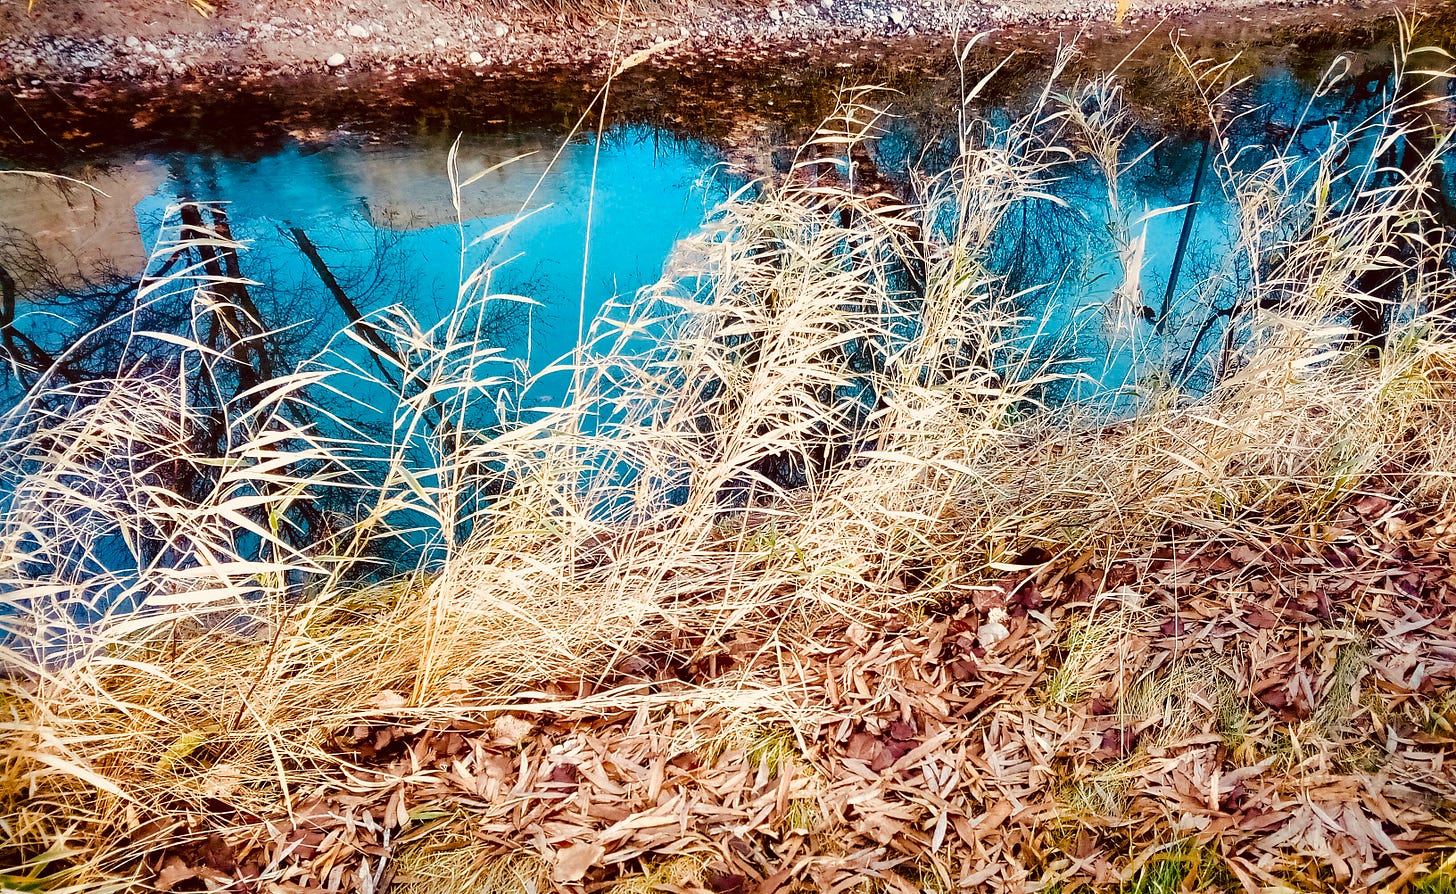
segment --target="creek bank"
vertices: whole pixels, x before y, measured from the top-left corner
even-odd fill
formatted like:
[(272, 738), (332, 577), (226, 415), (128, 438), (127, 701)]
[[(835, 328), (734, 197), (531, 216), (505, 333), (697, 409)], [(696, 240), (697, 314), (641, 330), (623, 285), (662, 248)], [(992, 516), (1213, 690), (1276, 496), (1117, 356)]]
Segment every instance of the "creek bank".
[[(249, 46), (248, 57), (178, 55), (166, 68), (101, 66), (64, 74), (55, 65), (86, 56), (27, 57), (10, 50), (20, 44), (35, 48), (48, 19), (41, 14), (0, 42), (0, 72), (11, 69), (0, 95), (0, 157), (7, 166), (87, 173), (86, 168), (138, 152), (212, 152), (234, 157), (261, 156), (288, 144), (321, 145), (335, 140), (408, 141), (429, 135), (511, 133), (534, 129), (562, 135), (578, 120), (608, 73), (605, 55), (508, 64), (462, 65), (441, 48), (419, 56), (400, 54), (375, 60), (355, 55), (335, 69), (316, 59), (302, 61), (286, 44)], [(992, 32), (959, 61), (955, 35), (923, 31), (855, 37), (826, 35), (818, 42), (710, 45), (698, 38), (662, 47), (615, 78), (605, 123), (644, 125), (712, 144), (744, 170), (768, 171), (770, 154), (800, 143), (831, 113), (844, 84), (882, 85), (895, 111), (922, 119), (952, 121), (962, 86), (1000, 67), (982, 97), (989, 102), (1013, 99), (1038, 87), (1060, 43), (1075, 40), (1081, 57), (1073, 71), (1088, 75), (1118, 69), (1130, 100), (1161, 128), (1189, 128), (1168, 98), (1178, 88), (1168, 76), (1168, 43), (1175, 38), (1193, 58), (1240, 58), (1239, 77), (1284, 64), (1305, 77), (1351, 46), (1390, 46), (1395, 40), (1392, 5), (1384, 1), (1359, 8), (1265, 8), (1258, 21), (1233, 12), (1177, 17), (1161, 24), (1078, 24), (1061, 29), (1005, 27)], [(1448, 2), (1427, 11), (1430, 34), (1456, 27), (1456, 4)], [(225, 35), (230, 6), (212, 20), (190, 14), (184, 23), (211, 22)], [(408, 9), (424, 18), (440, 14), (438, 8), (409, 0)], [(16, 10), (0, 6), (0, 24), (15, 25)], [(123, 47), (135, 41), (145, 55), (147, 41), (105, 37)], [(77, 23), (54, 40), (76, 40)], [(16, 65), (28, 58), (37, 66), (22, 72)], [(637, 45), (628, 34), (618, 55)], [(259, 14), (282, 5), (262, 0)], [(143, 17), (142, 30), (162, 27)], [(53, 20), (61, 6), (44, 5)]]
[(363, 72), (475, 73), (513, 76), (560, 68), (588, 71), (600, 78), (619, 60), (650, 51), (662, 65), (753, 63), (768, 58), (809, 56), (850, 61), (859, 53), (882, 59), (921, 40), (937, 45), (986, 30), (992, 43), (1009, 47), (1030, 37), (1047, 44), (1080, 33), (1137, 33), (1165, 21), (1236, 35), (1249, 29), (1364, 20), (1389, 13), (1400, 5), (1389, 0), (1349, 3), (1302, 0), (1273, 3), (1262, 0), (1130, 0), (1122, 10), (1116, 0), (1041, 0), (947, 4), (924, 0), (769, 0), (765, 3), (634, 3), (619, 10), (603, 5), (581, 6), (568, 12), (517, 2), (486, 5), (415, 0), (362, 0), (348, 4), (311, 4), (303, 0), (230, 1), (206, 18), (182, 3), (151, 0), (40, 0), (28, 15), (22, 3), (0, 6), (0, 75), (15, 92), (55, 84), (122, 82), (140, 86), (183, 79), (288, 78), (319, 73), (345, 77)]

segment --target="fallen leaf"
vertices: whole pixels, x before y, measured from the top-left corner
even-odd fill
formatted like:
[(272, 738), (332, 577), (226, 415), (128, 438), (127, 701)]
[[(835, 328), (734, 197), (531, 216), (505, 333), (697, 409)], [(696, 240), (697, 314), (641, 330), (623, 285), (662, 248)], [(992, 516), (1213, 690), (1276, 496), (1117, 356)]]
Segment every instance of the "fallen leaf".
[(558, 852), (552, 875), (553, 881), (564, 884), (580, 881), (593, 866), (599, 863), (605, 854), (605, 847), (595, 844), (579, 843), (570, 846)]
[(174, 887), (182, 882), (195, 878), (197, 874), (195, 870), (184, 862), (180, 857), (170, 856), (165, 862), (153, 883), (154, 888), (158, 891), (163, 892), (171, 891)]
[(707, 877), (708, 887), (719, 894), (745, 894), (747, 887), (747, 877), (741, 874), (714, 870), (710, 872)]
[(408, 706), (408, 701), (404, 695), (392, 690), (384, 690), (376, 696), (372, 707), (385, 711), (402, 708)]

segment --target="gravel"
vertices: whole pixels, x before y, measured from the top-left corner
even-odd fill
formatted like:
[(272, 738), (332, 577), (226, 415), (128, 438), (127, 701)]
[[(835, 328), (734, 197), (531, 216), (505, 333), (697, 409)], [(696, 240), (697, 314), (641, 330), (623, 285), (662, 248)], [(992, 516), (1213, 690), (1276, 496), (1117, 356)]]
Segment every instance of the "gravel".
[[(12, 83), (34, 79), (163, 82), (176, 77), (276, 76), (348, 66), (351, 71), (449, 70), (466, 60), (473, 68), (506, 71), (562, 66), (608, 69), (616, 21), (584, 25), (553, 16), (529, 15), (518, 5), (515, 16), (502, 22), (498, 6), (487, 16), (476, 4), (453, 0), (421, 5), (417, 0), (356, 0), (347, 7), (348, 20), (338, 19), (341, 3), (318, 7), (308, 0), (274, 0), (269, 8), (231, 0), (214, 20), (186, 19), (157, 23), (136, 17), (136, 34), (110, 34), (58, 16), (53, 20), (0, 12), (0, 74)], [(663, 14), (626, 23), (618, 45), (620, 57), (656, 45), (672, 35), (686, 39), (669, 60), (737, 59), (906, 39), (913, 34), (942, 41), (992, 28), (1014, 36), (1017, 28), (1045, 35), (1048, 22), (1064, 22), (1074, 27), (1110, 21), (1116, 14), (1116, 0), (1030, 0), (1014, 3), (991, 0), (953, 4), (937, 0), (768, 0), (766, 7), (666, 7)], [(1136, 0), (1126, 26), (1145, 16), (1195, 13), (1209, 6), (1208, 0)], [(1324, 4), (1330, 0), (1220, 0), (1218, 15), (1233, 18), (1241, 11), (1287, 9)], [(156, 9), (156, 0), (93, 0), (99, 8), (141, 3), (138, 9)], [(1375, 0), (1371, 10), (1395, 6), (1391, 0)], [(250, 17), (249, 10), (282, 14)]]

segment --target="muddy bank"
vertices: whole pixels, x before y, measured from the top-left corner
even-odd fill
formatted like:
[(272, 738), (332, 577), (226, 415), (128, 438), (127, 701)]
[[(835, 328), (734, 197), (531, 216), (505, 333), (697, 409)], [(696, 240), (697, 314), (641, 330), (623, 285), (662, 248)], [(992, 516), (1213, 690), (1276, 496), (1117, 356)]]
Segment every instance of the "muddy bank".
[(1079, 30), (1132, 33), (1171, 18), (1179, 24), (1237, 32), (1242, 28), (1363, 20), (1395, 9), (1392, 0), (1365, 0), (1355, 3), (1177, 0), (992, 0), (955, 4), (924, 0), (715, 0), (705, 2), (635, 0), (621, 7), (596, 1), (572, 5), (537, 0), (501, 0), (488, 4), (440, 0), (365, 0), (323, 4), (306, 0), (222, 0), (210, 16), (199, 15), (183, 0), (39, 0), (28, 13), (24, 2), (0, 5), (0, 74), (15, 90), (55, 82), (103, 82), (154, 83), (178, 78), (204, 80), (245, 76), (275, 78), (325, 73), (345, 77), (361, 72), (532, 73), (565, 67), (603, 75), (615, 61), (649, 49), (666, 66), (709, 60), (741, 64), (789, 55), (879, 54), (923, 40), (942, 41), (988, 29), (998, 41), (1019, 40), (1031, 33), (1045, 42)]
[[(400, 58), (375, 66), (246, 68), (223, 77), (192, 68), (164, 78), (117, 76), (111, 68), (84, 79), (13, 75), (0, 95), (0, 159), (13, 166), (74, 169), (107, 161), (114, 151), (196, 151), (238, 156), (266, 154), (286, 144), (336, 141), (341, 135), (374, 141), (529, 131), (562, 134), (575, 124), (604, 80), (604, 66), (586, 62), (461, 67), (440, 56), (405, 64)], [(961, 84), (953, 36), (907, 32), (898, 37), (828, 38), (822, 44), (754, 45), (701, 54), (694, 43), (666, 47), (617, 76), (606, 123), (644, 125), (712, 144), (749, 170), (765, 170), (773, 150), (797, 143), (831, 111), (843, 84), (877, 84), (886, 88), (886, 104), (931, 126), (954, 115)], [(986, 96), (995, 102), (1039, 85), (1060, 42), (1077, 40), (1086, 73), (1118, 68), (1129, 98), (1162, 128), (1198, 125), (1197, 103), (1178, 102), (1179, 80), (1169, 77), (1170, 43), (1175, 39), (1194, 57), (1239, 58), (1237, 74), (1254, 74), (1261, 66), (1282, 65), (1312, 83), (1336, 53), (1355, 47), (1388, 48), (1397, 38), (1389, 7), (1289, 10), (1252, 20), (1232, 14), (1150, 24), (998, 29), (963, 59), (968, 79), (1002, 65)], [(1427, 36), (1456, 31), (1456, 2), (1430, 10)], [(414, 2), (411, 8), (433, 15), (440, 10)], [(1181, 122), (1179, 108), (1189, 109), (1190, 120)]]

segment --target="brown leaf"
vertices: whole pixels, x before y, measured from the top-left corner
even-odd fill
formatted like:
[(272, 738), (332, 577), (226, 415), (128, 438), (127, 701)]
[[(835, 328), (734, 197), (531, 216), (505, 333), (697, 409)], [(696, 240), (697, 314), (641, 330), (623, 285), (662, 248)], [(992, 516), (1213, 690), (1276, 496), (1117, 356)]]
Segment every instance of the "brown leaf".
[(548, 778), (551, 783), (570, 785), (578, 784), (580, 777), (580, 773), (576, 766), (569, 764), (557, 764), (551, 771)]
[(1366, 495), (1355, 502), (1353, 506), (1355, 511), (1366, 518), (1374, 518), (1384, 515), (1389, 509), (1392, 503), (1387, 499), (1377, 495)]
[(856, 825), (859, 832), (869, 837), (882, 845), (887, 845), (905, 832), (905, 823), (879, 813), (874, 813), (862, 817)]
[(1229, 559), (1238, 567), (1245, 567), (1255, 563), (1260, 557), (1261, 553), (1256, 549), (1246, 544), (1242, 544), (1233, 548), (1229, 553)]
[(1135, 728), (1129, 726), (1110, 729), (1104, 732), (1102, 738), (1099, 749), (1094, 756), (1101, 757), (1120, 758), (1127, 754), (1135, 748), (1138, 738)]
[(966, 682), (974, 679), (977, 675), (978, 668), (975, 661), (963, 658), (955, 661), (950, 665), (949, 669), (953, 678), (958, 682)]
[(890, 749), (882, 743), (878, 751), (870, 762), (870, 769), (876, 772), (882, 772), (889, 768), (894, 762), (896, 758)]
[(852, 735), (846, 747), (846, 756), (852, 759), (859, 760), (869, 763), (873, 762), (882, 749), (879, 738), (867, 732), (859, 731)]
[(793, 873), (793, 866), (790, 865), (764, 878), (758, 887), (757, 894), (774, 894), (788, 886), (784, 885)]
[(171, 891), (177, 884), (197, 877), (196, 871), (177, 856), (172, 856), (167, 858), (153, 883), (153, 887), (158, 891), (163, 892)]
[(600, 862), (605, 853), (605, 848), (599, 844), (577, 843), (558, 852), (552, 874), (553, 881), (564, 884), (580, 881), (592, 867)]
[(918, 739), (898, 740), (891, 740), (883, 743), (883, 755), (888, 761), (886, 768), (914, 750), (920, 743)]
[(288, 841), (297, 845), (292, 855), (299, 860), (311, 860), (317, 855), (318, 849), (326, 836), (325, 832), (317, 830), (309, 831), (298, 829), (289, 834)]
[(706, 880), (709, 888), (719, 894), (746, 894), (747, 886), (747, 877), (741, 874), (712, 869), (707, 875)]
[(1282, 709), (1287, 705), (1288, 701), (1287, 694), (1283, 688), (1276, 687), (1262, 693), (1257, 697), (1267, 706), (1274, 709)]
[(1042, 609), (1045, 604), (1045, 599), (1040, 589), (1034, 581), (1028, 581), (1021, 586), (1016, 595), (1014, 601), (1025, 609), (1033, 611)]
[(199, 854), (207, 867), (225, 873), (230, 873), (236, 868), (235, 849), (218, 834), (211, 834), (199, 849)]
[(977, 824), (977, 834), (983, 835), (998, 828), (1015, 810), (1013, 804), (1008, 800), (1000, 800), (990, 807)]
[(975, 590), (972, 597), (972, 601), (976, 609), (983, 614), (994, 608), (1004, 608), (1006, 603), (1006, 593), (998, 587), (990, 587)]
[(482, 761), (482, 768), (485, 775), (489, 778), (501, 781), (511, 778), (516, 768), (514, 762), (504, 755), (496, 754), (490, 754)]
[(1272, 629), (1278, 625), (1278, 618), (1264, 607), (1257, 604), (1250, 603), (1246, 605), (1243, 620), (1251, 626), (1260, 629)]

